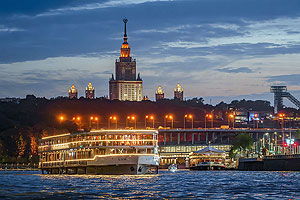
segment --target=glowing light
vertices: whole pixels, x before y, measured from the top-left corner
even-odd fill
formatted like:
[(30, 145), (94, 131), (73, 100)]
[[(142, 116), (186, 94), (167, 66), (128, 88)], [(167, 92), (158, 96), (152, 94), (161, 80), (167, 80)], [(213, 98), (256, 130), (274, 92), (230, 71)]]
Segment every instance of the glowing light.
[(283, 146), (286, 147), (287, 147), (287, 143), (284, 143)]
[(95, 121), (98, 121), (98, 117), (95, 117)]
[(211, 119), (213, 116), (212, 114), (206, 114), (206, 117)]
[(145, 118), (148, 118), (148, 115), (146, 115)]
[(40, 162), (43, 163), (54, 163), (61, 162), (76, 161), (92, 161), (96, 159), (98, 157), (109, 157), (124, 156), (154, 156), (158, 157), (158, 155), (156, 154), (109, 154), (107, 155), (95, 155), (94, 158), (88, 159), (78, 159), (68, 160), (52, 161)]
[(59, 119), (61, 121), (65, 120), (64, 119), (64, 116), (60, 116)]
[(154, 117), (152, 116), (150, 116), (150, 119), (154, 119)]
[(232, 114), (229, 115), (230, 118), (234, 118), (234, 115)]
[(113, 120), (116, 120), (118, 118), (115, 116), (114, 115)]
[(189, 115), (190, 120), (192, 118), (194, 117), (191, 115)]
[(73, 117), (72, 120), (75, 120), (77, 118)]
[(133, 116), (130, 118), (133, 120), (135, 120), (135, 117)]
[(79, 117), (77, 117), (78, 122), (80, 120), (82, 119)]
[(70, 133), (66, 133), (64, 134), (56, 135), (44, 137), (42, 137), (42, 139), (46, 139), (58, 137), (66, 136), (70, 135)]

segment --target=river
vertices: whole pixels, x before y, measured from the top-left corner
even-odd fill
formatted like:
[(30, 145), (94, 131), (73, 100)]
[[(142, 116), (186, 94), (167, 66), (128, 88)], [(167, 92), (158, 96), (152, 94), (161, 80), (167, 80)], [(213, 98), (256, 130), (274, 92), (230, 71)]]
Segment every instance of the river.
[(0, 171), (0, 199), (38, 199), (42, 198), (47, 199), (132, 199), (182, 198), (215, 199), (300, 199), (300, 172), (265, 172), (225, 171), (191, 171), (185, 170), (174, 172), (165, 171), (161, 170), (158, 175), (124, 175), (120, 176), (98, 175), (43, 175), (38, 171)]

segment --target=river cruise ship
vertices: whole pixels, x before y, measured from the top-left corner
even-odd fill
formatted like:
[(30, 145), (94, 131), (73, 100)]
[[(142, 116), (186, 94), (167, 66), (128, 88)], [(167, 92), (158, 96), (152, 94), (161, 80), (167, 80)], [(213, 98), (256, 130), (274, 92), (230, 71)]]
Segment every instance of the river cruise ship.
[(156, 130), (95, 130), (89, 132), (73, 133), (44, 137), (39, 142), (39, 167), (42, 171), (42, 173), (53, 174), (145, 174), (157, 171), (159, 163), (157, 132)]

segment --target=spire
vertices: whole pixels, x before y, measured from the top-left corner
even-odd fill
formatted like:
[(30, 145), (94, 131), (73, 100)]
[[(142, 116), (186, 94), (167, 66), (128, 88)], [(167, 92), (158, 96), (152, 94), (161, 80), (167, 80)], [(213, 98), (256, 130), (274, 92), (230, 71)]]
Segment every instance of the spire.
[[(125, 18), (123, 19), (124, 25), (124, 41), (121, 47), (121, 53), (120, 58), (121, 61), (128, 61), (128, 58), (131, 62), (130, 50), (129, 43), (128, 45), (127, 38), (127, 30), (126, 25), (128, 21), (127, 18)], [(121, 59), (121, 58), (125, 58), (125, 60), (123, 59)]]
[(124, 43), (127, 43), (127, 34), (126, 25), (128, 21), (129, 20), (125, 17), (123, 20), (124, 24)]

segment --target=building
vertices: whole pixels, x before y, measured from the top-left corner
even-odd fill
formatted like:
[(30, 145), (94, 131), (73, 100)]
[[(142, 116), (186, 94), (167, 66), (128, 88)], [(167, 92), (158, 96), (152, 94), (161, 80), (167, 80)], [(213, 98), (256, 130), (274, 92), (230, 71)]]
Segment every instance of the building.
[(94, 99), (95, 97), (95, 89), (92, 85), (90, 81), (89, 83), (85, 90), (85, 97), (89, 99)]
[(164, 99), (164, 91), (163, 91), (161, 86), (158, 86), (158, 88), (155, 94), (155, 97), (156, 101), (161, 100), (159, 99)]
[(69, 92), (69, 98), (72, 99), (77, 99), (78, 94), (77, 90), (73, 84), (71, 87), (71, 89), (70, 87), (68, 94)]
[(109, 96), (111, 100), (132, 101), (142, 101), (143, 97), (143, 85), (142, 87), (143, 82), (139, 73), (136, 79), (136, 60), (131, 57), (130, 51), (130, 47), (127, 41), (126, 25), (128, 21), (126, 18), (123, 20), (124, 24), (124, 41), (121, 47), (121, 51), (119, 59), (116, 60), (115, 65), (115, 69), (116, 77), (112, 76), (109, 82)]
[(178, 83), (176, 88), (174, 90), (174, 99), (179, 99), (177, 100), (183, 101), (183, 89), (179, 83)]

